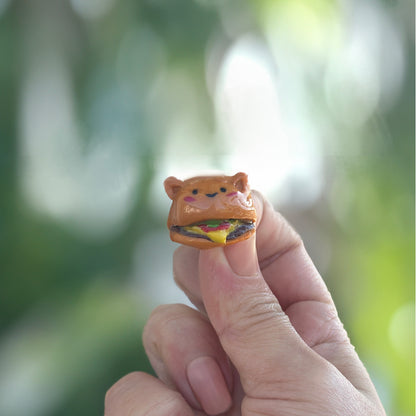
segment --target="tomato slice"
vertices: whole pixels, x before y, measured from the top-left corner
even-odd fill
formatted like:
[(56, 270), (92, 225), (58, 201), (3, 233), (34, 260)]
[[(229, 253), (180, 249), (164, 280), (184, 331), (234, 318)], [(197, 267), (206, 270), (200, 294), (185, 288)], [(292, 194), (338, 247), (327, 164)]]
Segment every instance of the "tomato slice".
[(208, 226), (207, 224), (200, 224), (197, 226), (206, 233), (213, 231), (226, 230), (230, 227), (230, 223), (228, 222), (222, 222), (222, 223), (215, 227)]

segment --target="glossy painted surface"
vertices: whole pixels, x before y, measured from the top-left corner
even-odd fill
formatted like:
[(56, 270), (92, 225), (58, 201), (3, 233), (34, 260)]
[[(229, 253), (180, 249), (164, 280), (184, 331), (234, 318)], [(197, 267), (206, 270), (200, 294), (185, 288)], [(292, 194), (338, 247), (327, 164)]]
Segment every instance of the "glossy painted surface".
[[(246, 173), (238, 173), (233, 176), (204, 176), (194, 177), (184, 181), (171, 177), (167, 178), (164, 183), (166, 192), (172, 200), (172, 204), (168, 219), (168, 227), (171, 232), (171, 237), (173, 241), (194, 246), (200, 248), (210, 247), (223, 244), (196, 237), (181, 235), (171, 229), (172, 226), (187, 226), (209, 220), (219, 220), (236, 219), (256, 222), (256, 213), (254, 208)], [(255, 231), (250, 229), (250, 232), (232, 241), (228, 241), (224, 243), (231, 244), (249, 237)]]

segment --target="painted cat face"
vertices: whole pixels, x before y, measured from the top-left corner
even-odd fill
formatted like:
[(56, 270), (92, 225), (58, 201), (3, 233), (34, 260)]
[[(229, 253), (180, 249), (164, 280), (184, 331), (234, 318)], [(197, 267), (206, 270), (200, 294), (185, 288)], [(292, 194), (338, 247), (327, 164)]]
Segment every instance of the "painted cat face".
[(167, 178), (164, 183), (166, 192), (173, 202), (169, 213), (168, 222), (172, 240), (200, 248), (206, 248), (220, 245), (231, 244), (249, 237), (255, 230), (256, 215), (248, 184), (247, 174), (238, 172), (235, 176), (208, 176), (196, 177), (183, 181), (173, 177)]

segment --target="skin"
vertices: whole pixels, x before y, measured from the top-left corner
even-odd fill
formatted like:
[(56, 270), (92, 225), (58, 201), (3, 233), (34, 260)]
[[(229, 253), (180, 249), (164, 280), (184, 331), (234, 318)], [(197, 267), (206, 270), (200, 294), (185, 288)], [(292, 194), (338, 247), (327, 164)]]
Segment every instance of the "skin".
[(141, 372), (130, 373), (113, 385), (107, 393), (105, 401), (105, 416), (197, 416), (222, 414), (232, 416), (386, 416), (371, 380), (355, 351), (338, 317), (334, 303), (321, 277), (307, 254), (301, 239), (285, 220), (255, 191), (253, 195), (258, 217), (257, 234), (249, 239), (229, 247), (204, 250), (181, 246), (174, 254), (174, 276), (179, 287), (186, 293), (197, 309), (192, 309), (183, 305), (164, 305), (157, 308), (150, 316), (143, 335), (143, 343), (158, 378)]

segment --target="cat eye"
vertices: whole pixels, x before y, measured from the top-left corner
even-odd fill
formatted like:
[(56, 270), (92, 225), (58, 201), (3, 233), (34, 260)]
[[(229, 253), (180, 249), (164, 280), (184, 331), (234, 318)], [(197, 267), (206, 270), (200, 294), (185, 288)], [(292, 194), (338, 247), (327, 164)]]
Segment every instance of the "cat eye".
[(192, 192), (192, 194), (196, 195), (198, 192), (198, 190), (197, 189), (193, 189)]
[(226, 192), (226, 188), (222, 187), (220, 189), (221, 192)]

